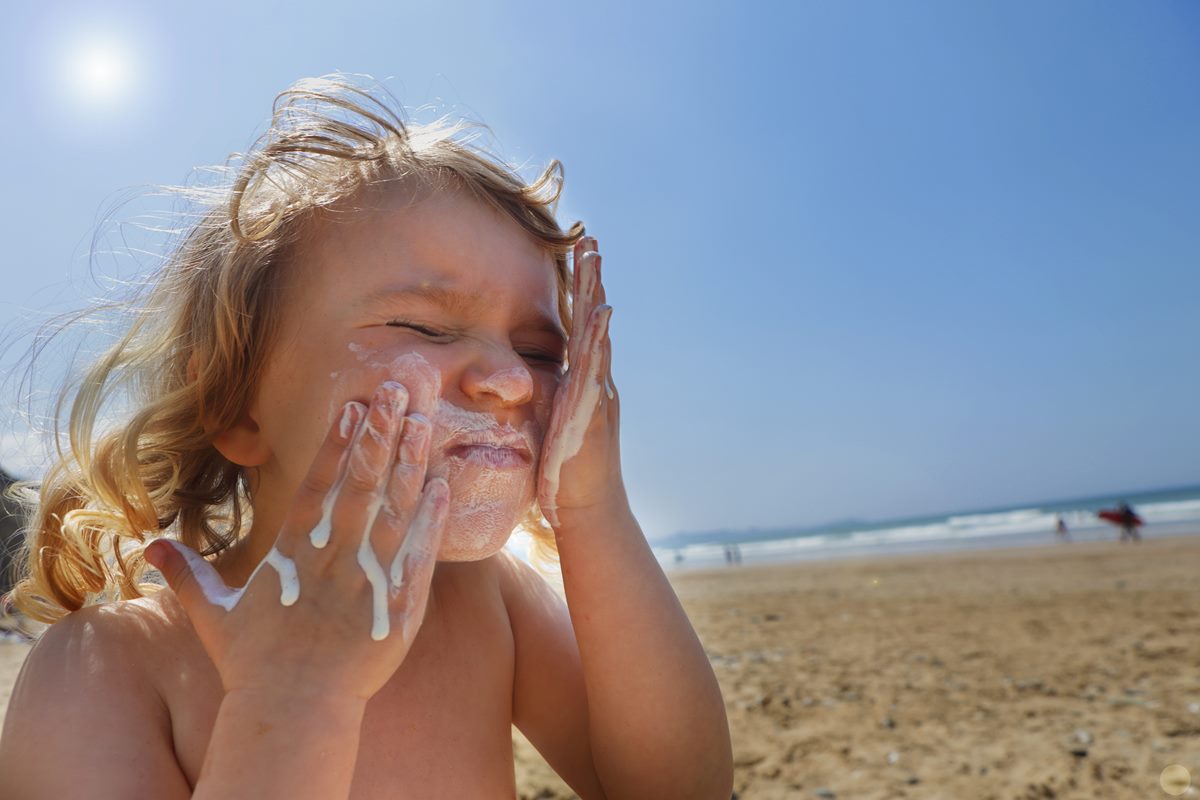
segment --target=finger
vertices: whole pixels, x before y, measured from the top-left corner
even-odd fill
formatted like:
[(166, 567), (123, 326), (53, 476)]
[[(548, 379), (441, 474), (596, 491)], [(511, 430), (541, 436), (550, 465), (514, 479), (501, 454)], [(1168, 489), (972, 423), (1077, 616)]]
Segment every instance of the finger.
[(421, 580), (426, 579), (432, 572), (446, 524), (449, 504), (449, 487), (445, 478), (433, 478), (425, 485), (416, 512), (390, 568), (390, 594), (393, 599), (399, 598), (404, 606), (418, 602), (423, 596), (425, 591), (421, 586)]
[(576, 241), (574, 245), (572, 263), (572, 275), (571, 298), (573, 299), (579, 295), (580, 289), (580, 265), (583, 253), (589, 249), (588, 244), (589, 237), (585, 236)]
[(176, 541), (164, 538), (155, 540), (144, 551), (145, 560), (160, 572), (197, 630), (204, 630), (216, 623), (217, 619), (235, 606), (241, 595), (240, 591), (231, 589), (223, 581), (212, 565), (192, 549)]
[(569, 356), (573, 357), (572, 364), (576, 363), (582, 355), (582, 348), (575, 338), (582, 330), (594, 309), (597, 271), (600, 261), (600, 255), (595, 250), (585, 250), (576, 264), (576, 288), (572, 305), (572, 340), (575, 349), (569, 349)]
[(352, 401), (345, 404), (339, 417), (331, 426), (296, 495), (286, 520), (279, 534), (280, 541), (287, 541), (296, 536), (311, 533), (315, 546), (322, 547), (327, 539), (328, 524), (324, 533), (318, 529), (329, 505), (327, 499), (345, 469), (347, 451), (368, 408), (361, 403)]
[(616, 399), (615, 386), (612, 377), (612, 342), (610, 334), (610, 325), (612, 313), (610, 306), (604, 324), (604, 334), (601, 347), (602, 351), (602, 365), (599, 371), (600, 379), (604, 387), (606, 395), (610, 401)]
[(578, 320), (582, 322), (587, 320), (595, 306), (595, 297), (601, 260), (600, 254), (594, 250), (588, 250), (583, 253), (579, 263), (579, 288), (576, 297), (577, 304), (574, 308)]
[(593, 348), (589, 366), (591, 378), (606, 385), (605, 379), (608, 368), (607, 351), (608, 335), (613, 309), (610, 305), (605, 304), (597, 307), (595, 314), (595, 329), (594, 338), (591, 343)]
[(572, 263), (572, 282), (570, 296), (571, 335), (567, 343), (567, 360), (569, 365), (574, 365), (578, 349), (574, 336), (580, 332), (580, 325), (584, 318), (580, 312), (582, 257), (585, 250), (586, 236), (575, 242)]
[[(595, 269), (591, 277), (591, 283), (583, 282), (581, 288), (584, 294), (590, 300), (589, 314), (590, 308), (595, 306), (595, 294), (599, 279), (599, 263), (600, 255), (598, 247), (598, 243), (595, 237), (588, 236), (583, 238), (583, 252), (580, 258), (592, 258), (597, 259), (594, 265)], [(592, 256), (587, 255), (592, 252)]]
[(592, 396), (598, 384), (602, 384), (603, 354), (603, 343), (607, 333), (609, 321), (613, 310), (611, 306), (604, 305), (596, 307), (589, 319), (582, 338), (583, 357), (576, 374), (580, 377), (569, 387), (572, 404), (593, 405), (598, 402), (598, 396), (589, 404), (588, 398)]
[(602, 260), (593, 239), (593, 249), (597, 254), (597, 259), (595, 269), (595, 285), (592, 292), (592, 304), (593, 308), (601, 304), (606, 303), (606, 292), (603, 284), (602, 267)]
[(381, 490), (396, 454), (396, 446), (408, 400), (408, 393), (404, 386), (394, 381), (385, 381), (375, 392), (371, 405), (351, 444), (343, 480), (335, 489), (336, 496), (333, 501), (331, 542), (349, 547), (358, 547), (369, 530), (382, 501)]
[(425, 481), (432, 436), (432, 422), (422, 415), (413, 413), (406, 417), (401, 435), (396, 462), (392, 468), (382, 510), (377, 520), (372, 536), (378, 550), (384, 557), (384, 563), (388, 563), (399, 548), (405, 534), (415, 515), (417, 506)]
[(404, 641), (411, 643), (415, 638), (425, 616), (432, 578), (437, 562), (437, 555), (446, 530), (449, 504), (449, 486), (443, 478), (435, 478), (429, 483), (416, 517), (392, 566), (393, 581), (390, 592), (393, 598), (399, 601), (398, 619)]

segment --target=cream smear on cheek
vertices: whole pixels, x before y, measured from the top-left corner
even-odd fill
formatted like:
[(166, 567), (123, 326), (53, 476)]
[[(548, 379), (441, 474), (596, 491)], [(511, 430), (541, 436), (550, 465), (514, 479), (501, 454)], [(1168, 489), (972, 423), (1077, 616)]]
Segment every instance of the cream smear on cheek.
[[(438, 396), (433, 417), (433, 433), (426, 477), (444, 477), (451, 491), (445, 531), (437, 558), (444, 561), (481, 560), (499, 551), (507, 541), (517, 523), (535, 499), (536, 487), (535, 476), (549, 404), (543, 399), (535, 404), (534, 420), (526, 421), (518, 429), (509, 424), (501, 425), (494, 415), (462, 408)], [(448, 457), (445, 451), (454, 436), (478, 432), (521, 435), (531, 454), (530, 464), (521, 469), (494, 469), (465, 459)], [(410, 391), (440, 391), (443, 376), (421, 354), (410, 351), (392, 357), (352, 341), (348, 346), (358, 362), (376, 373), (379, 380), (392, 379), (404, 384)], [(496, 372), (480, 383), (480, 388), (502, 397), (522, 397), (532, 392), (532, 379), (527, 369), (511, 368)], [(409, 404), (427, 407), (433, 404), (433, 397), (425, 397), (422, 402)], [(341, 384), (343, 371), (330, 374), (337, 384)], [(336, 412), (336, 405), (332, 400), (327, 417), (331, 420)], [(341, 397), (344, 393), (335, 391), (333, 397)]]

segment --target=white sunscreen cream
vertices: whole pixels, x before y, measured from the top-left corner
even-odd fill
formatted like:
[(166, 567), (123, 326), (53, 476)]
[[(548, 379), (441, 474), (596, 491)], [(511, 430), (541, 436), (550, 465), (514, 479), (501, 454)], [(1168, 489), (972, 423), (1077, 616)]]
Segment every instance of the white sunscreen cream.
[(376, 555), (371, 543), (370, 535), (382, 504), (382, 498), (376, 493), (367, 509), (367, 519), (357, 557), (358, 562), (372, 588), (372, 601), (373, 609), (371, 635), (372, 639), (380, 641), (386, 638), (390, 631), (390, 625), (388, 603), (388, 578)]
[[(560, 420), (556, 418), (553, 433), (555, 437), (554, 444), (547, 453), (542, 475), (546, 487), (545, 496), (551, 498), (550, 505), (543, 504), (543, 512), (555, 528), (560, 524), (557, 515), (557, 495), (563, 465), (577, 454), (581, 448), (592, 418), (600, 404), (600, 393), (602, 384), (599, 374), (603, 343), (603, 335), (596, 335), (590, 346), (588, 369), (583, 375), (570, 371), (564, 380), (569, 384), (564, 387), (564, 399), (575, 399), (570, 413)], [(609, 397), (613, 397), (605, 375), (603, 385)], [(573, 385), (577, 380), (582, 385)]]
[[(342, 455), (339, 464), (339, 478), (323, 500), (322, 505), (322, 518), (310, 533), (310, 542), (316, 549), (322, 549), (327, 545), (332, 531), (332, 510), (344, 480), (346, 462), (355, 440), (352, 440)], [(353, 422), (351, 413), (352, 407), (348, 402), (343, 408), (342, 414), (339, 420), (339, 433), (344, 439), (350, 435)], [(361, 408), (360, 425), (365, 418), (367, 411), (365, 406)]]
[[(372, 615), (371, 636), (373, 640), (380, 641), (388, 637), (390, 630), (387, 577), (372, 546), (371, 533), (383, 502), (383, 496), (388, 484), (384, 479), (376, 489), (366, 508), (366, 516), (356, 559), (372, 589)], [(389, 429), (379, 431), (372, 425), (368, 411), (364, 415), (347, 450), (348, 459), (361, 458), (360, 442), (364, 436), (369, 436), (379, 444), (388, 445), (392, 427), (403, 426), (403, 417), (397, 416), (391, 420)], [(326, 499), (327, 506), (321, 520), (327, 527), (332, 505), (340, 491), (349, 470), (345, 469), (337, 483), (330, 491)], [(323, 530), (324, 542), (328, 541), (329, 533)]]
[[(501, 425), (493, 414), (464, 409), (442, 398), (438, 403), (434, 423), (434, 441), (431, 449), (429, 469), (431, 474), (445, 476), (450, 487), (450, 503), (440, 556), (443, 560), (466, 561), (486, 558), (503, 547), (521, 515), (534, 500), (536, 460), (541, 443), (540, 428), (535, 422), (525, 422), (519, 430), (510, 424)], [(528, 452), (519, 457), (500, 442), (522, 442)], [(456, 447), (456, 442), (486, 442), (497, 446)]]
[(214, 567), (197, 553), (182, 543), (172, 539), (166, 539), (170, 544), (184, 557), (194, 578), (208, 601), (230, 612), (235, 608), (247, 588), (261, 569), (269, 565), (277, 571), (281, 586), (280, 602), (284, 606), (289, 606), (295, 603), (299, 597), (300, 587), (297, 571), (294, 562), (280, 553), (276, 548), (272, 548), (251, 574), (244, 587), (232, 589), (223, 582)]
[[(502, 548), (525, 511), (534, 503), (536, 487), (535, 478), (545, 419), (549, 411), (544, 400), (536, 404), (535, 419), (524, 422), (518, 429), (510, 424), (501, 425), (494, 414), (470, 411), (437, 396), (442, 386), (442, 374), (419, 353), (407, 350), (398, 354), (352, 342), (347, 346), (358, 362), (375, 373), (377, 380), (390, 379), (404, 384), (411, 393), (423, 392), (427, 395), (410, 402), (410, 407), (431, 409), (433, 430), (426, 477), (444, 477), (451, 487), (445, 534), (437, 557), (442, 561), (465, 561), (486, 558)], [(533, 394), (533, 378), (526, 367), (511, 367), (491, 373), (479, 386), (512, 404), (527, 401)], [(514, 465), (511, 451), (481, 447), (458, 458), (447, 455), (446, 448), (454, 446), (451, 438), (464, 436), (496, 442), (519, 435), (529, 451), (524, 464)], [(339, 373), (339, 382), (347, 379), (345, 369)], [(386, 506), (390, 514), (396, 510)]]

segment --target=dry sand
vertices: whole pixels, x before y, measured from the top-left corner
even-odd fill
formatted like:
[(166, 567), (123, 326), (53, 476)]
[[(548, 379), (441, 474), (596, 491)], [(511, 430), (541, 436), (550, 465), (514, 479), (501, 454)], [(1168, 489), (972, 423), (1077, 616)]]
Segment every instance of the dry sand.
[[(1182, 764), (1200, 785), (1200, 536), (1122, 545), (1104, 543), (960, 554), (728, 569), (671, 578), (713, 662), (726, 698), (735, 749), (737, 798), (1168, 798), (1159, 781), (1165, 767)], [(555, 798), (573, 796), (519, 736), (514, 736), (520, 797)], [(27, 646), (0, 642), (0, 703), (5, 702)], [(1182, 796), (1200, 797), (1195, 785)]]
[[(713, 662), (725, 696), (735, 751), (735, 787), (738, 798), (832, 798), (1170, 798), (1159, 785), (1163, 768), (1179, 763), (1200, 783), (1200, 537), (1148, 540), (1138, 546), (1103, 543), (771, 567), (742, 567), (671, 578)], [(547, 778), (526, 744), (517, 743), (521, 797), (571, 797), (562, 784)], [(1200, 797), (1195, 785), (1185, 797)]]

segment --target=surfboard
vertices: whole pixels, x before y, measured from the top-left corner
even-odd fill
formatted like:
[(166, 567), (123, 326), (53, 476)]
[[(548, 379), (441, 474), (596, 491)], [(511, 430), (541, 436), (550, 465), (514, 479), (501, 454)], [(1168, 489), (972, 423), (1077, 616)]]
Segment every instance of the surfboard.
[[(1119, 509), (1105, 509), (1097, 512), (1097, 516), (1102, 519), (1113, 524), (1122, 526), (1126, 524), (1126, 514)], [(1130, 521), (1134, 527), (1142, 526), (1145, 522), (1138, 516), (1134, 513)]]

